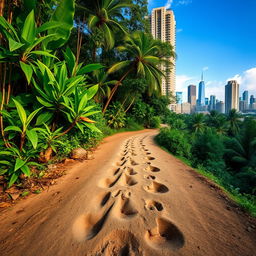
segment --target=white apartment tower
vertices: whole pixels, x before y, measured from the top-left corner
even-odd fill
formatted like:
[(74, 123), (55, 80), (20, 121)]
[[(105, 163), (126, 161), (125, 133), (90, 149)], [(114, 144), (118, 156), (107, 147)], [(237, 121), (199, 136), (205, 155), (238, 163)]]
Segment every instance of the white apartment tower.
[(230, 80), (232, 81), (228, 81), (227, 85), (225, 87), (225, 113), (227, 113), (228, 114), (231, 109), (237, 109), (235, 110), (239, 111), (239, 85), (237, 81), (235, 80)]
[[(169, 42), (173, 47), (175, 52), (176, 40), (176, 24), (175, 17), (173, 11), (168, 9), (168, 11), (165, 7), (161, 7), (159, 8), (154, 8), (152, 11), (150, 18), (151, 32), (153, 36), (153, 38), (158, 39), (159, 39), (164, 42)], [(174, 64), (170, 67), (162, 67), (163, 70), (168, 69), (172, 70), (166, 74), (166, 79), (162, 79), (162, 94), (165, 95), (172, 93), (174, 95), (175, 95), (176, 85), (176, 74), (175, 59), (171, 57), (170, 61)]]

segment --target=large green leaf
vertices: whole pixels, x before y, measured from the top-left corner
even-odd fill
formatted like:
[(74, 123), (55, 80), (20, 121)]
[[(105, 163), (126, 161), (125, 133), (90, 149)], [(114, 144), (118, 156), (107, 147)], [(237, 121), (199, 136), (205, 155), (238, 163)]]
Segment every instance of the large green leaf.
[(23, 166), (26, 162), (23, 160), (19, 158), (17, 158), (15, 164), (14, 168), (14, 172), (15, 172)]
[(48, 108), (50, 108), (54, 106), (54, 105), (50, 103), (47, 101), (46, 101), (40, 97), (36, 96), (38, 97), (36, 97), (39, 103)]
[[(10, 36), (14, 39), (15, 37), (15, 40), (19, 42), (20, 40), (18, 36), (16, 31), (12, 25), (7, 22), (3, 16), (0, 16), (0, 31), (2, 31), (1, 27), (6, 31), (8, 31), (7, 32), (9, 35)], [(8, 32), (9, 29), (10, 32)]]
[(53, 118), (53, 113), (49, 112), (45, 112), (45, 113), (40, 114), (37, 119), (36, 122), (36, 126), (39, 126), (43, 124), (48, 122), (49, 121)]
[(88, 100), (92, 99), (94, 97), (98, 90), (98, 85), (95, 85), (91, 87), (87, 90), (87, 96)]
[(83, 122), (83, 125), (87, 126), (89, 129), (95, 132), (102, 133), (94, 124)]
[(23, 125), (25, 127), (27, 121), (27, 117), (26, 113), (24, 109), (20, 103), (14, 99), (13, 100), (17, 109), (18, 114)]
[(18, 178), (18, 174), (14, 173), (13, 173), (9, 182), (8, 187), (8, 188), (12, 186), (16, 181)]
[(75, 0), (62, 0), (57, 7), (53, 15), (52, 16), (51, 21), (59, 22), (63, 25), (51, 30), (49, 30), (49, 34), (56, 34), (56, 41), (53, 41), (48, 44), (48, 48), (52, 49), (56, 49), (60, 47), (66, 43), (69, 38), (71, 31), (73, 27), (74, 20), (75, 6)]
[(30, 169), (27, 165), (25, 165), (21, 167), (22, 172), (28, 177), (30, 177), (31, 174)]
[(7, 39), (9, 40), (9, 50), (12, 52), (22, 47), (24, 44), (19, 42), (14, 41), (12, 38)]
[(8, 126), (4, 129), (5, 133), (7, 131), (16, 131), (22, 133), (22, 130), (17, 126)]
[(34, 42), (36, 35), (36, 27), (34, 14), (34, 10), (32, 10), (27, 17), (24, 24), (22, 31), (21, 36), (27, 43), (32, 44)]
[(84, 94), (84, 95), (81, 99), (78, 106), (78, 112), (82, 111), (85, 107), (87, 103), (88, 99), (88, 98), (87, 94)]
[(64, 57), (66, 61), (70, 74), (71, 75), (73, 75), (76, 64), (76, 58), (75, 56), (69, 47), (67, 47), (66, 51), (64, 53)]
[(39, 108), (34, 111), (28, 116), (26, 124), (26, 128), (28, 126), (35, 116), (43, 107), (42, 107), (40, 108)]
[(27, 80), (28, 84), (30, 84), (33, 73), (33, 69), (30, 65), (23, 63), (25, 62), (20, 61), (19, 63), (20, 63), (21, 68), (25, 75)]
[(54, 21), (50, 21), (43, 24), (43, 25), (38, 28), (37, 29), (37, 33), (39, 33), (49, 30), (59, 28), (57, 27), (61, 26), (61, 23), (59, 22)]
[(98, 63), (94, 64), (89, 64), (82, 68), (78, 71), (77, 75), (82, 75), (96, 70), (100, 69), (104, 67), (102, 64)]
[(44, 51), (31, 51), (30, 54), (41, 55), (41, 56), (45, 56), (58, 59), (55, 55), (48, 53), (50, 52)]
[(26, 134), (29, 140), (32, 144), (33, 148), (35, 149), (37, 148), (38, 140), (38, 136), (36, 131), (32, 129), (33, 130), (27, 130)]

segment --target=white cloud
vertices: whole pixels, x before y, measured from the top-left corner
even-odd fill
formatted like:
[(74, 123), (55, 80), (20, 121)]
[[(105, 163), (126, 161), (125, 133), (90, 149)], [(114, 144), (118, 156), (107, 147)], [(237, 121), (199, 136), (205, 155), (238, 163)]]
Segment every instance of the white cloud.
[(168, 10), (170, 8), (172, 3), (173, 3), (173, 0), (167, 0), (166, 4), (165, 5), (165, 6)]
[(192, 0), (182, 0), (178, 1), (177, 5), (187, 5), (192, 3)]
[(206, 93), (206, 97), (210, 98), (210, 95), (215, 95), (218, 100), (220, 100), (224, 101), (225, 95), (225, 84), (227, 84), (223, 81), (207, 81), (206, 84), (205, 89)]
[(256, 94), (256, 67), (255, 67), (253, 68), (252, 68), (243, 72), (242, 74), (237, 74), (231, 78), (230, 78), (226, 81), (233, 80), (237, 80), (237, 81), (240, 85), (240, 93), (244, 91), (244, 90), (248, 90), (250, 94)]
[(209, 67), (206, 66), (205, 68), (204, 66), (202, 70), (205, 71), (209, 70)]
[(176, 91), (181, 91), (183, 94), (183, 102), (187, 102), (187, 87), (191, 84), (198, 84), (198, 80), (197, 80), (193, 77), (192, 77), (185, 75), (177, 75), (176, 78)]
[(183, 29), (181, 28), (179, 29), (178, 30), (177, 28), (176, 33), (179, 33), (183, 31)]

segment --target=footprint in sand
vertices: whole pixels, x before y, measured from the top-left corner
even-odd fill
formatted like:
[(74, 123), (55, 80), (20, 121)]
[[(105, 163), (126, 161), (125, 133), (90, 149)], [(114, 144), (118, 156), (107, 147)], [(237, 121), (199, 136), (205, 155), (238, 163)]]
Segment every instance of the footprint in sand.
[(129, 256), (141, 256), (143, 255), (141, 246), (136, 238), (134, 234), (133, 235), (130, 231), (124, 230), (114, 230), (111, 232), (104, 238), (100, 242), (96, 247), (96, 249), (91, 256), (108, 255), (108, 256), (112, 255)]
[(134, 166), (138, 165), (138, 163), (132, 159), (130, 159), (130, 164)]
[(184, 236), (177, 226), (170, 221), (164, 218), (157, 218), (156, 220), (157, 226), (153, 229), (147, 231), (145, 235), (145, 239), (148, 244), (153, 247), (157, 249), (164, 249), (177, 250), (183, 247), (185, 242)]
[(114, 186), (120, 178), (122, 175), (122, 173), (117, 176), (118, 177), (105, 178), (101, 180), (100, 181), (98, 185), (101, 187), (106, 188), (110, 188)]
[(161, 203), (153, 200), (146, 200), (145, 203), (145, 208), (149, 210), (153, 210), (162, 211), (163, 209), (163, 207)]
[(101, 213), (89, 213), (81, 216), (77, 218), (73, 225), (72, 230), (74, 236), (76, 240), (81, 241), (85, 240), (89, 240), (96, 236), (100, 231), (105, 223), (114, 204), (114, 202), (105, 212)]
[(138, 212), (133, 205), (130, 198), (127, 198), (122, 195), (119, 199), (114, 210), (113, 211), (116, 216), (120, 218), (129, 218), (133, 217), (138, 214)]
[(155, 180), (157, 178), (155, 176), (151, 175), (144, 175), (144, 179), (145, 178), (149, 180)]
[(158, 193), (165, 193), (169, 191), (168, 187), (167, 187), (164, 185), (155, 181), (151, 181), (153, 182), (148, 186), (145, 186), (144, 188), (147, 192)]
[(143, 170), (147, 171), (156, 172), (160, 172), (160, 168), (152, 166), (150, 164)]
[(137, 174), (136, 170), (135, 172), (133, 168), (128, 167), (126, 170), (127, 173), (132, 176)]
[(125, 176), (124, 174), (120, 181), (120, 185), (125, 186), (133, 186), (137, 184), (138, 183), (137, 180), (132, 177), (125, 174)]
[(144, 159), (151, 160), (155, 160), (155, 158), (150, 156), (149, 156)]

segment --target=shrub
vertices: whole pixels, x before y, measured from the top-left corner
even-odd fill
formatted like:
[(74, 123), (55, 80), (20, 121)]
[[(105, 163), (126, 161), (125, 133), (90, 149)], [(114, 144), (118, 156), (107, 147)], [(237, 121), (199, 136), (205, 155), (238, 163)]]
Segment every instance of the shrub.
[(188, 141), (187, 136), (185, 133), (178, 130), (167, 128), (163, 128), (160, 132), (156, 137), (157, 142), (168, 150), (175, 155), (186, 157), (190, 157), (190, 153), (191, 147)]
[(125, 127), (126, 115), (125, 111), (124, 111), (123, 107), (120, 102), (114, 102), (108, 109), (106, 112), (105, 116), (107, 120), (108, 125), (112, 128), (117, 129)]
[(217, 172), (221, 171), (225, 168), (225, 164), (223, 159), (224, 149), (223, 141), (220, 135), (217, 134), (214, 130), (210, 129), (206, 129), (203, 133), (197, 133), (195, 137), (194, 136), (194, 141), (192, 147), (193, 165), (196, 166), (199, 164), (203, 165), (206, 169), (207, 170), (213, 172)]
[(149, 121), (149, 128), (160, 128), (161, 120), (162, 119), (158, 116), (156, 116), (152, 117)]

